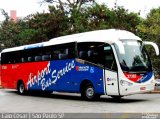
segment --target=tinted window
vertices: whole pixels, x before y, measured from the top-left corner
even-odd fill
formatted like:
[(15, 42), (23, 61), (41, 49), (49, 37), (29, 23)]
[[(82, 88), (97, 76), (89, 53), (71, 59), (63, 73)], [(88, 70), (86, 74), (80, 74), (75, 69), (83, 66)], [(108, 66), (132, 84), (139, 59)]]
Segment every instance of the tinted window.
[(53, 60), (57, 60), (60, 59), (58, 60), (67, 59), (75, 58), (75, 43), (69, 43), (67, 44), (53, 46), (52, 51), (53, 52), (52, 54), (52, 58)]
[(112, 48), (109, 44), (102, 43), (98, 43), (97, 42), (93, 43), (79, 43), (78, 46), (78, 56), (79, 58), (93, 63), (102, 65), (106, 68), (112, 70), (117, 70), (117, 67), (114, 55)]
[(104, 52), (105, 66), (108, 70), (109, 69), (117, 71), (117, 67), (114, 55), (113, 51), (111, 46), (106, 44), (105, 46), (104, 44)]
[(58, 45), (44, 47), (28, 49), (24, 50), (10, 52), (6, 53), (2, 53), (2, 64), (6, 64), (21, 63), (29, 62), (42, 61), (48, 61), (52, 59), (53, 60), (57, 60), (66, 59), (75, 58), (75, 43), (70, 43), (66, 44)]
[(104, 60), (103, 47), (101, 47), (105, 44), (103, 43), (98, 43), (96, 42), (92, 43), (88, 42), (90, 43), (78, 43), (78, 57), (81, 59), (86, 60), (93, 63), (98, 64), (104, 65)]

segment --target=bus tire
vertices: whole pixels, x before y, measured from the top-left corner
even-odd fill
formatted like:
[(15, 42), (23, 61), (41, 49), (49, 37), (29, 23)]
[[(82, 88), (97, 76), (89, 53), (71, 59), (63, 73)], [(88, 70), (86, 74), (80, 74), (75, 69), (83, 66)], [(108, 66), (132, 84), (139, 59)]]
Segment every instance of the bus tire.
[(26, 91), (25, 88), (23, 81), (19, 81), (17, 85), (18, 94), (23, 95), (24, 95)]
[(95, 92), (95, 90), (92, 84), (88, 83), (90, 84), (86, 84), (83, 88), (81, 92), (81, 97), (85, 100), (89, 101), (97, 99), (101, 96), (99, 94), (98, 96)]

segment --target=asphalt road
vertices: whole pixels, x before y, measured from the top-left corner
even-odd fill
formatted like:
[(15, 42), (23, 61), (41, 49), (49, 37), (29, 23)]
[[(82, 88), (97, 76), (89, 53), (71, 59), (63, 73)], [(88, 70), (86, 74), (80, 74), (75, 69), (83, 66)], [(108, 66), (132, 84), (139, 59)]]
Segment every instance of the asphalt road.
[(56, 93), (49, 95), (42, 95), (30, 94), (22, 96), (17, 94), (15, 90), (10, 90), (0, 89), (0, 112), (26, 112), (35, 113), (33, 112), (39, 113), (43, 112), (48, 113), (56, 113), (60, 112), (69, 113), (115, 113), (119, 112), (122, 113), (136, 113), (134, 112), (143, 113), (145, 112), (150, 113), (156, 113), (160, 112), (160, 94), (139, 94), (123, 97), (121, 101), (116, 101), (111, 98), (111, 97), (107, 96), (103, 96), (97, 101), (89, 102), (91, 101), (86, 101), (82, 100), (79, 94), (62, 94)]

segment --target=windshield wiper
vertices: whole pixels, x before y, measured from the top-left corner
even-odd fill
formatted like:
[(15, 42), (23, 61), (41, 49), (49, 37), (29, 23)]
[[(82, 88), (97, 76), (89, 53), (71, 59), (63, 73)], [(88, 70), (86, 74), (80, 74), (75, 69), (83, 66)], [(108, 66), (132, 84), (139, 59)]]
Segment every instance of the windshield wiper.
[(126, 67), (127, 65), (124, 59), (123, 58), (123, 63)]
[(123, 71), (128, 72), (130, 71), (129, 66), (128, 68), (127, 64), (123, 58), (123, 62), (121, 62), (121, 67)]

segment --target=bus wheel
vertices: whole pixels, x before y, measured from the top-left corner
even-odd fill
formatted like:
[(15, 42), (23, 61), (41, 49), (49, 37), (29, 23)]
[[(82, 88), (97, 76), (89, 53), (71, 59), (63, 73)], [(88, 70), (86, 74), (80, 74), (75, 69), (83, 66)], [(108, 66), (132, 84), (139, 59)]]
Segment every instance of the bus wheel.
[(20, 95), (24, 95), (25, 93), (25, 87), (23, 82), (21, 80), (19, 83), (18, 81), (17, 90), (18, 88), (18, 92)]
[(83, 87), (84, 89), (81, 91), (81, 95), (83, 99), (88, 100), (93, 100), (97, 99), (99, 99), (97, 98), (101, 96), (95, 94), (95, 92), (94, 88), (92, 84), (88, 84)]

